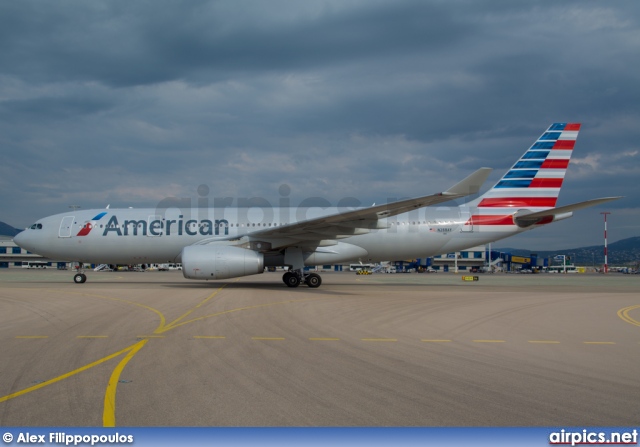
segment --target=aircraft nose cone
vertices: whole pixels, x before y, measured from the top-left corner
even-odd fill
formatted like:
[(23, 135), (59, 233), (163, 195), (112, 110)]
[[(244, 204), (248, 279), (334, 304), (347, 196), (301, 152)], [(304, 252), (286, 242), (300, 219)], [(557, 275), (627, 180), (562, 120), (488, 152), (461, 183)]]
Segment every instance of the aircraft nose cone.
[(13, 238), (13, 242), (20, 247), (29, 251), (32, 251), (32, 248), (30, 242), (29, 244), (30, 239), (31, 239), (27, 233), (27, 231), (26, 230), (19, 233), (15, 236)]
[(13, 239), (14, 243), (15, 243), (20, 246), (23, 245), (20, 243), (24, 242), (25, 238), (25, 231), (23, 231), (14, 236)]

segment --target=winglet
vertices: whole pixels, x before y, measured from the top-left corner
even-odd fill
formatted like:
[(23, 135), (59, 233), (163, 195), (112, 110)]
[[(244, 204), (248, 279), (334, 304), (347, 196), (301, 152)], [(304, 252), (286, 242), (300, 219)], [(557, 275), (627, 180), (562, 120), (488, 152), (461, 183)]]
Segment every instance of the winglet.
[(441, 194), (446, 195), (465, 196), (478, 193), (482, 185), (486, 180), (492, 171), (492, 168), (481, 168), (476, 171)]

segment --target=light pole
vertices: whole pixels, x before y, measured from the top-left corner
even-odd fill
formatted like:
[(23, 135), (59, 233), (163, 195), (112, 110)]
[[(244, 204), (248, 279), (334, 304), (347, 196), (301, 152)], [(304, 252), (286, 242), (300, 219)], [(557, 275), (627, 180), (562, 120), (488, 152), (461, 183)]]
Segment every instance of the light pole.
[(604, 274), (608, 273), (608, 262), (607, 243), (607, 215), (612, 213), (608, 212), (601, 212), (600, 214), (604, 215)]
[(556, 260), (559, 260), (557, 259), (562, 258), (563, 264), (563, 273), (566, 274), (566, 255), (556, 255)]

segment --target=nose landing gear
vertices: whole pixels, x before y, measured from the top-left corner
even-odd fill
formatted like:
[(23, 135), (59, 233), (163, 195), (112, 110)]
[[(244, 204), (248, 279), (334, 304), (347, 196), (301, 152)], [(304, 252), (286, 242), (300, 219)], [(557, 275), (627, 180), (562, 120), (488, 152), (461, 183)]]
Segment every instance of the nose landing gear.
[(87, 278), (85, 274), (83, 273), (79, 273), (75, 274), (73, 279), (75, 283), (79, 284), (82, 283), (86, 282)]
[(76, 272), (76, 273), (73, 278), (74, 283), (79, 284), (85, 283), (88, 277), (84, 274), (84, 270), (82, 270), (82, 263), (78, 262), (76, 268), (75, 266)]

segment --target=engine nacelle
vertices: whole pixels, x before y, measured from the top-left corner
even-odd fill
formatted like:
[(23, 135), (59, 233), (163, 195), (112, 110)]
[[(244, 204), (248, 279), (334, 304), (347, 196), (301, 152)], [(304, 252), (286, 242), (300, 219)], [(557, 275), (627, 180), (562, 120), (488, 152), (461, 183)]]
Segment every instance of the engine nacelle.
[(210, 280), (214, 280), (225, 279), (263, 273), (264, 269), (264, 259), (263, 254), (247, 249), (231, 246), (201, 245), (183, 247), (181, 257), (184, 277), (189, 279)]

